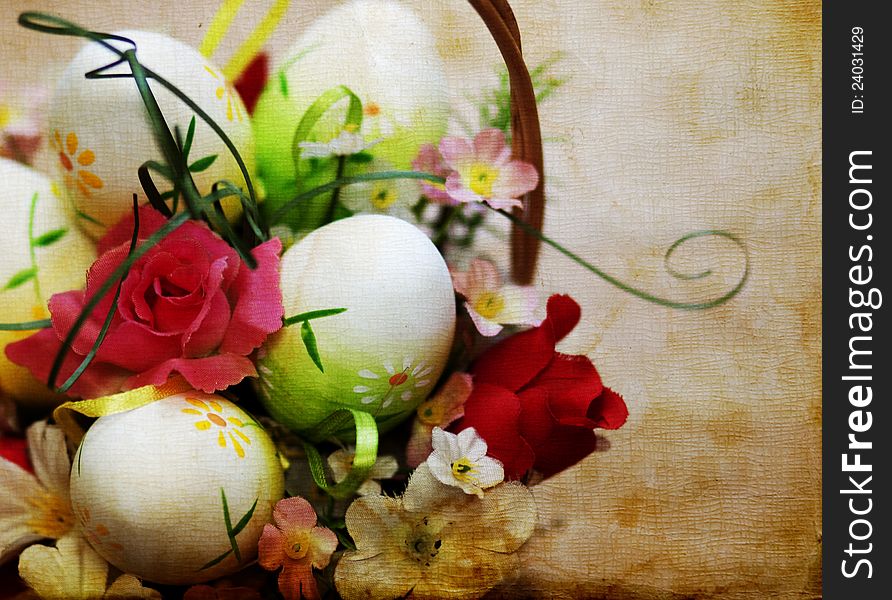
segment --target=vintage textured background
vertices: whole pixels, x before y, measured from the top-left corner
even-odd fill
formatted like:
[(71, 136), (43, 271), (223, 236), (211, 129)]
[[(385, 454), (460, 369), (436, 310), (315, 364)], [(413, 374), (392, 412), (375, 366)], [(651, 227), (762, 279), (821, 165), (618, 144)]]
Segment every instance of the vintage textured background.
[[(525, 568), (511, 589), (518, 595), (627, 598), (812, 598), (820, 596), (821, 484), (820, 274), (821, 6), (816, 0), (712, 0), (514, 0), (530, 63), (537, 63), (559, 49), (565, 56), (556, 69), (571, 80), (542, 110), (548, 181), (547, 232), (614, 274), (648, 289), (682, 299), (707, 296), (740, 277), (741, 261), (732, 246), (693, 242), (681, 258), (691, 265), (716, 267), (719, 275), (706, 287), (680, 285), (665, 275), (661, 255), (673, 240), (696, 228), (728, 229), (745, 239), (751, 254), (751, 278), (743, 294), (727, 305), (704, 313), (662, 309), (635, 299), (594, 278), (553, 251), (544, 251), (538, 280), (543, 290), (573, 293), (583, 304), (584, 322), (560, 348), (566, 352), (590, 354), (610, 386), (624, 394), (632, 413), (628, 425), (604, 442), (610, 449), (534, 489), (541, 515), (541, 529), (524, 549)], [(17, 30), (13, 19), (21, 9), (55, 10), (100, 30), (133, 27), (162, 30), (197, 46), (215, 9), (214, 1), (113, 2), (6, 2), (0, 8), (0, 61), (5, 94), (33, 82), (50, 83), (78, 43)], [(456, 104), (468, 108), (464, 95), (482, 82), (493, 83), (499, 54), (472, 10), (460, 0), (409, 1), (438, 32), (440, 49), (449, 66)], [(331, 4), (326, 0), (297, 0), (270, 44), (271, 52), (282, 51), (308, 22)], [(265, 1), (248, 8), (260, 14)]]

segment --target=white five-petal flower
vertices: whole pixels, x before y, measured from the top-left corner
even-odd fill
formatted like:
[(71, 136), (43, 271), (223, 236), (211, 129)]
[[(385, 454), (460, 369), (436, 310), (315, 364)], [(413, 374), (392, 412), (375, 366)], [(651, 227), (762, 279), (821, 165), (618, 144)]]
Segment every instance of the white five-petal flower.
[(504, 480), (504, 466), (497, 460), (487, 456), (487, 444), (477, 433), (474, 428), (468, 428), (456, 435), (435, 427), (432, 432), (432, 443), (433, 451), (427, 459), (427, 463), (433, 476), (442, 483), (460, 488), (466, 493), (483, 497), (483, 490), (495, 486)]
[[(377, 480), (393, 478), (398, 469), (398, 462), (392, 455), (378, 457), (367, 478), (355, 492), (360, 496), (381, 494), (382, 489)], [(339, 483), (347, 477), (352, 467), (356, 449), (350, 448), (337, 450), (330, 455), (327, 460), (335, 482)]]

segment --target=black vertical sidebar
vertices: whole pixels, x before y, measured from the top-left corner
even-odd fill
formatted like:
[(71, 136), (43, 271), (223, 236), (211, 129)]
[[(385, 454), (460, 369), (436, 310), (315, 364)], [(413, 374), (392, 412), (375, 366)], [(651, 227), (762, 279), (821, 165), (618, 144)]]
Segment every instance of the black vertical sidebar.
[(888, 350), (892, 342), (892, 305), (892, 256), (888, 250), (892, 232), (892, 213), (889, 209), (892, 166), (889, 159), (892, 146), (887, 116), (892, 107), (889, 84), (891, 23), (879, 10), (885, 3), (830, 0), (823, 4), (823, 461), (823, 579), (825, 600), (892, 598), (892, 535), (889, 516), (892, 511), (892, 364)]

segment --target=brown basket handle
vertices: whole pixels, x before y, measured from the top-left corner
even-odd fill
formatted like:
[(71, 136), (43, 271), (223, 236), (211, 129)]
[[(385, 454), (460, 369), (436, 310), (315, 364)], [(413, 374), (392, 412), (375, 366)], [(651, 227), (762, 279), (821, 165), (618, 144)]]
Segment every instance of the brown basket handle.
[[(532, 227), (541, 231), (544, 219), (544, 165), (541, 132), (534, 88), (521, 51), (521, 38), (518, 24), (507, 0), (467, 0), (483, 20), (497, 44), (508, 69), (511, 92), (512, 134), (513, 158), (533, 164), (539, 174), (539, 184), (523, 198), (524, 209), (514, 209), (514, 214)], [(517, 284), (531, 284), (534, 276), (541, 241), (516, 225), (512, 227), (511, 246), (511, 276)]]

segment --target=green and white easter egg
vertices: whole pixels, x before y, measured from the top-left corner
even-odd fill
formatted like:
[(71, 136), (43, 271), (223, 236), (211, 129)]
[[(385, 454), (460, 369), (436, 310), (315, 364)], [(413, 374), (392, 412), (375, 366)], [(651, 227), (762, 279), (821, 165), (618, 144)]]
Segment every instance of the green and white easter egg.
[[(61, 201), (49, 179), (33, 169), (16, 162), (0, 158), (0, 182), (4, 182), (0, 200), (4, 229), (0, 239), (0, 323), (19, 323), (49, 318), (47, 302), (54, 293), (83, 288), (86, 271), (97, 255), (93, 243), (69, 222)], [(9, 361), (3, 351), (7, 345), (30, 335), (35, 331), (0, 331), (0, 393), (23, 405), (47, 407), (60, 403), (65, 398), (51, 392), (44, 383), (36, 381), (28, 370)]]
[[(312, 232), (283, 255), (281, 266), (281, 283), (286, 316), (327, 309), (346, 308), (345, 312), (309, 321), (324, 371), (320, 371), (305, 347), (300, 323), (287, 327), (270, 337), (259, 353), (257, 387), (266, 408), (279, 421), (297, 432), (308, 432), (333, 412), (342, 408), (359, 409), (373, 414), (383, 432), (409, 416), (431, 391), (443, 371), (451, 347), (455, 323), (455, 299), (449, 271), (441, 255), (427, 237), (410, 223), (385, 215), (360, 215), (337, 221)], [(345, 428), (338, 436), (346, 438), (353, 433)]]
[[(100, 236), (131, 210), (133, 193), (138, 193), (142, 203), (147, 200), (138, 178), (138, 168), (150, 159), (164, 164), (162, 151), (157, 147), (146, 109), (133, 78), (87, 79), (83, 74), (114, 62), (118, 57), (100, 44), (88, 43), (74, 57), (60, 77), (50, 104), (48, 140), (56, 156), (57, 173), (79, 225), (93, 237)], [(122, 31), (117, 34), (136, 41), (138, 58), (142, 64), (165, 78), (189, 97), (215, 121), (232, 141), (252, 173), (254, 163), (254, 144), (251, 123), (242, 101), (220, 70), (192, 47), (162, 34), (140, 31)], [(245, 189), (245, 182), (236, 161), (213, 130), (184, 103), (156, 81), (149, 80), (149, 84), (171, 131), (177, 126), (185, 140), (192, 117), (196, 118), (195, 133), (187, 158), (200, 194), (209, 193), (214, 182), (225, 179)], [(222, 205), (232, 220), (241, 214), (241, 203), (230, 197)], [(162, 192), (173, 189), (168, 180), (152, 171), (156, 186)], [(131, 71), (125, 63), (107, 71), (113, 74), (127, 74)], [(122, 42), (110, 42), (124, 51), (130, 47)]]
[(258, 540), (275, 504), (284, 494), (283, 469), (273, 442), (259, 424), (237, 406), (219, 396), (195, 391), (174, 395), (127, 412), (101, 417), (88, 429), (72, 462), (70, 495), (73, 510), (94, 550), (122, 571), (161, 584), (192, 584), (223, 576), (242, 568), (256, 557)]
[[(409, 168), (423, 142), (436, 143), (445, 134), (449, 115), (449, 93), (442, 61), (437, 52), (433, 35), (417, 15), (401, 3), (391, 0), (352, 0), (335, 8), (314, 22), (281, 57), (256, 108), (253, 119), (256, 134), (258, 168), (270, 201), (267, 209), (296, 195), (297, 187), (291, 144), (298, 124), (309, 107), (325, 92), (337, 86), (345, 86), (354, 92), (363, 103), (362, 134), (367, 142), (377, 142), (368, 152), (399, 169)], [(342, 102), (337, 110), (333, 109), (315, 128), (316, 140), (324, 142), (337, 135), (344, 122), (346, 102)], [(349, 165), (348, 174), (367, 170), (367, 165)]]

